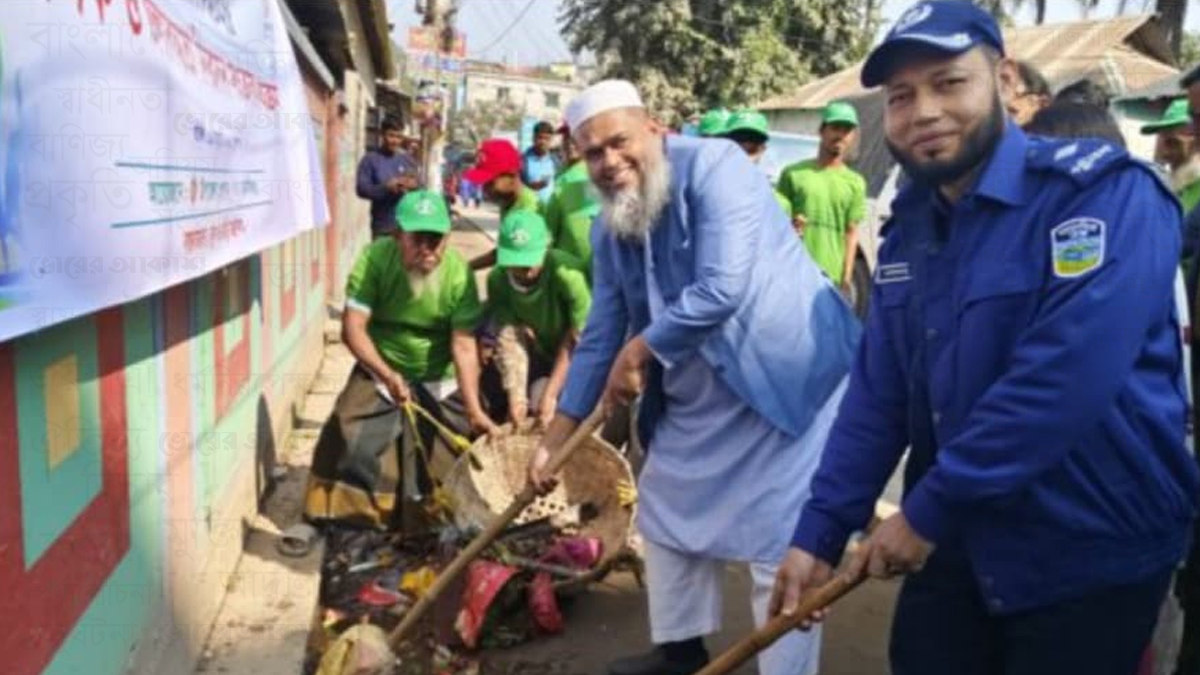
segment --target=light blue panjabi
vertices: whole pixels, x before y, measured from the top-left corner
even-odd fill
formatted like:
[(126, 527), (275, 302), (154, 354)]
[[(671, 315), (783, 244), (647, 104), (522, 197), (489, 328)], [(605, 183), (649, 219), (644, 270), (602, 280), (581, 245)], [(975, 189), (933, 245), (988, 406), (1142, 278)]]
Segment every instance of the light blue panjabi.
[(645, 243), (617, 239), (603, 224), (593, 228), (594, 260), (593, 308), (574, 356), (559, 410), (580, 419), (597, 403), (613, 361), (629, 335), (642, 334), (664, 370), (659, 385), (653, 376), (640, 414), (654, 432), (640, 486), (639, 525), (646, 539), (680, 552), (730, 560), (778, 562), (793, 531), (837, 408), (861, 330), (850, 308), (807, 255), (765, 181), (744, 153), (730, 142), (674, 137), (664, 141), (672, 175), (670, 202)]

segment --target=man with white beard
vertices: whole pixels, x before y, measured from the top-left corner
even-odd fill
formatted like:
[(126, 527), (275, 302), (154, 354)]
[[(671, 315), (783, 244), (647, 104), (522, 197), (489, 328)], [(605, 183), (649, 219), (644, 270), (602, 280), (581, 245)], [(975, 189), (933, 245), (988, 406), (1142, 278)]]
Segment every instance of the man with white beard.
[[(405, 431), (406, 418), (401, 406), (415, 403), (447, 426), (482, 433), (496, 430), (480, 396), (480, 365), (474, 333), (482, 314), (474, 277), (462, 256), (447, 246), (451, 223), (444, 196), (425, 190), (408, 193), (399, 203), (395, 217), (398, 226), (390, 235), (374, 240), (361, 254), (348, 278), (342, 336), (357, 362), (317, 442), (306, 500), (305, 515), (312, 520), (332, 520), (378, 527), (399, 527), (410, 530), (421, 525), (412, 515), (420, 509), (400, 509), (399, 495), (416, 502), (429, 496), (432, 486), (417, 456), (419, 442), (430, 448), (437, 440), (436, 430), (425, 419), (416, 424), (420, 441)], [(396, 438), (403, 440), (401, 452), (396, 452)], [(458, 392), (447, 397), (457, 383)]]
[[(557, 413), (529, 467), (530, 480), (543, 491), (554, 485), (545, 463), (596, 404), (613, 407), (641, 396), (639, 429), (649, 453), (639, 484), (638, 525), (645, 541), (652, 651), (610, 664), (611, 675), (673, 675), (693, 672), (709, 660), (702, 638), (720, 629), (722, 576), (727, 562), (748, 563), (753, 580), (751, 603), (757, 623), (765, 622), (775, 569), (784, 553), (844, 385), (861, 330), (849, 307), (808, 257), (759, 172), (736, 145), (669, 135), (649, 117), (636, 89), (625, 81), (603, 81), (586, 90), (568, 107), (567, 118), (603, 202), (598, 226), (593, 229), (593, 305), (573, 359)], [(759, 664), (762, 675), (812, 675), (818, 666), (819, 633), (793, 633), (762, 654)]]

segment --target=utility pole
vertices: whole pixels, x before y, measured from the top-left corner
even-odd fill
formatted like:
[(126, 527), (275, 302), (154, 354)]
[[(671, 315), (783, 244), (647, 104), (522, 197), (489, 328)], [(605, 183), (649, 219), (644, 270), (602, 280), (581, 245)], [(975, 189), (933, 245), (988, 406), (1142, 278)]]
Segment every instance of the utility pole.
[(425, 167), (426, 189), (441, 191), (443, 187), (442, 168), (448, 122), (448, 104), (444, 82), (442, 64), (444, 56), (453, 51), (455, 39), (454, 19), (458, 9), (456, 0), (425, 0), (423, 16), (424, 25), (433, 29), (436, 36), (436, 61), (435, 78), (436, 102), (439, 118), (438, 125), (426, 125), (422, 131), (422, 144)]

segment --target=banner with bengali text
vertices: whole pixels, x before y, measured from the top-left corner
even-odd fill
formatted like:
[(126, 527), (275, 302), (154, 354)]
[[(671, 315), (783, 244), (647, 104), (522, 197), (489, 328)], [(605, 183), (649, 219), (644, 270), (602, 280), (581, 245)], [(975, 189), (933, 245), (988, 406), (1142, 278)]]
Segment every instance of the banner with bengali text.
[(276, 0), (5, 0), (0, 6), (0, 341), (141, 297), (207, 273), (325, 223), (328, 206), (301, 74)]

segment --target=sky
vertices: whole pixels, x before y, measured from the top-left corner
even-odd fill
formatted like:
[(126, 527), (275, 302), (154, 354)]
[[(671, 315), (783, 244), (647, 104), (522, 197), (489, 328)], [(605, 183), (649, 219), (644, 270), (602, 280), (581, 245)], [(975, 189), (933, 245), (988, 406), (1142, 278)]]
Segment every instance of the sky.
[[(571, 53), (560, 33), (557, 23), (559, 0), (460, 0), (457, 28), (466, 34), (469, 57), (520, 65), (539, 65), (552, 62), (572, 60)], [(388, 0), (390, 21), (395, 25), (393, 36), (402, 46), (406, 43), (407, 27), (420, 24), (420, 18), (414, 9), (417, 0)], [(1047, 24), (1082, 19), (1079, 3), (1068, 0), (1048, 1)], [(884, 0), (882, 11), (886, 26), (917, 0)], [(1114, 13), (1119, 0), (1101, 0), (1098, 8), (1091, 13), (1093, 18), (1111, 17)], [(1192, 6), (1186, 21), (1188, 31), (1200, 31), (1200, 7)], [(1033, 24), (1032, 2), (1017, 18), (1018, 25)], [(1153, 7), (1153, 0), (1129, 0), (1130, 12)]]

